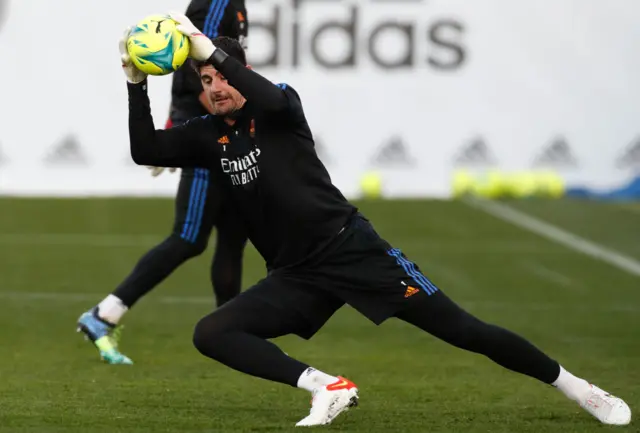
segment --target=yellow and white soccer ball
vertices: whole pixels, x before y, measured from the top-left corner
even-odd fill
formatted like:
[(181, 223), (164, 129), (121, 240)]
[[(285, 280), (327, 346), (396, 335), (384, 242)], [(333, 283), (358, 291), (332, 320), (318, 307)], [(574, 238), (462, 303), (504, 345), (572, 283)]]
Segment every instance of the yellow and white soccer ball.
[(150, 75), (166, 75), (175, 71), (184, 64), (188, 57), (189, 51), (189, 41), (188, 37), (179, 32), (176, 27), (179, 24), (167, 15), (152, 15), (143, 19), (133, 28), (127, 41), (127, 50), (135, 66), (140, 70)]

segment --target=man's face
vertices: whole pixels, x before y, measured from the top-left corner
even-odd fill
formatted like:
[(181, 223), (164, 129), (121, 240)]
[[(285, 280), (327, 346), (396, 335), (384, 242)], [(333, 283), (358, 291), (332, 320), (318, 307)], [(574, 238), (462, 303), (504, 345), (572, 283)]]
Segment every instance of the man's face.
[(213, 108), (214, 114), (224, 116), (228, 115), (240, 109), (245, 102), (244, 98), (234, 87), (230, 86), (225, 78), (213, 67), (208, 64), (200, 68), (200, 73), (202, 85), (206, 96), (208, 97)]

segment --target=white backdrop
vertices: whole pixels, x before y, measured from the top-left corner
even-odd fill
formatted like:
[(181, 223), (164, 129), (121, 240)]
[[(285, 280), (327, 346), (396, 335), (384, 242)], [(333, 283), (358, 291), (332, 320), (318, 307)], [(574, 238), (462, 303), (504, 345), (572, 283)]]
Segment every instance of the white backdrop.
[[(598, 187), (616, 186), (640, 168), (640, 76), (640, 3), (636, 0), (538, 0), (534, 1), (492, 0), (323, 0), (249, 0), (249, 59), (259, 71), (275, 81), (284, 81), (299, 90), (320, 151), (336, 184), (348, 195), (355, 194), (361, 174), (374, 169), (383, 175), (387, 194), (395, 196), (448, 196), (450, 176), (455, 167), (518, 169), (547, 167), (559, 170), (568, 180)], [(148, 14), (186, 8), (186, 0), (112, 0), (100, 3), (77, 0), (7, 0), (0, 0), (0, 57), (4, 62), (0, 75), (0, 194), (84, 195), (88, 194), (173, 195), (177, 184), (176, 174), (152, 179), (146, 169), (133, 165), (128, 154), (126, 85), (118, 61), (117, 42), (123, 28)], [(159, 127), (165, 123), (169, 103), (170, 77), (152, 77), (150, 87), (153, 114)]]

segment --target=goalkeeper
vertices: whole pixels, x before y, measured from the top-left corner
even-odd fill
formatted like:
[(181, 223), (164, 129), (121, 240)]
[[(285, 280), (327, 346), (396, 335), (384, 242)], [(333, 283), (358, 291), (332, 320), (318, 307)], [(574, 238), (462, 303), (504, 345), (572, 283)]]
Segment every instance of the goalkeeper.
[[(211, 263), (211, 279), (218, 307), (239, 294), (241, 286), (242, 257), (247, 238), (242, 226), (238, 221), (219, 187), (220, 182), (212, 179), (212, 173), (206, 168), (186, 168), (182, 170), (175, 203), (175, 218), (172, 232), (165, 240), (145, 254), (138, 262), (132, 271), (117, 288), (95, 307), (83, 314), (78, 321), (78, 329), (97, 345), (102, 358), (110, 364), (130, 364), (131, 360), (118, 351), (115, 339), (111, 336), (122, 317), (137, 301), (161, 282), (183, 263), (205, 251), (213, 225), (217, 227), (216, 249)], [(244, 0), (192, 0), (185, 13), (208, 37), (227, 36), (237, 40), (246, 48), (248, 24)], [(173, 74), (171, 110), (166, 129), (179, 125), (191, 118), (199, 117), (214, 112), (214, 108), (204, 93), (198, 74), (192, 67), (184, 66)], [(152, 176), (157, 176), (165, 170), (161, 167), (150, 167)]]
[[(295, 425), (312, 426), (327, 424), (358, 402), (358, 387), (348, 379), (322, 372), (288, 355), (269, 340), (292, 333), (309, 340), (346, 302), (377, 325), (395, 317), (456, 347), (486, 356), (500, 366), (556, 388), (604, 424), (628, 425), (632, 413), (625, 402), (567, 371), (560, 364), (519, 335), (483, 321), (466, 312), (433, 284), (407, 256), (380, 237), (367, 219), (337, 189), (315, 151), (315, 143), (297, 91), (285, 84), (276, 85), (247, 67), (245, 52), (235, 39), (221, 37), (212, 40), (204, 36), (184, 15), (173, 14), (179, 30), (191, 38), (190, 56), (196, 60), (204, 89), (220, 109), (217, 115), (198, 118), (170, 130), (155, 130), (151, 114), (146, 75), (134, 67), (121, 40), (121, 57), (129, 94), (129, 129), (132, 158), (137, 164), (182, 167), (208, 165), (220, 175), (220, 181), (245, 221), (252, 243), (266, 261), (268, 276), (214, 312), (201, 319), (194, 331), (193, 343), (202, 354), (233, 369), (260, 378), (310, 391), (313, 399), (310, 413)], [(225, 136), (230, 142), (230, 146), (211, 146), (211, 142)]]

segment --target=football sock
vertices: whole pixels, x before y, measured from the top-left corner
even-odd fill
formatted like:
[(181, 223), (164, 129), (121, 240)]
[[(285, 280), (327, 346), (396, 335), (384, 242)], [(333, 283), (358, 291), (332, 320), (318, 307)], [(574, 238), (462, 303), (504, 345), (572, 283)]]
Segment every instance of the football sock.
[(110, 293), (103, 301), (98, 304), (98, 317), (112, 324), (117, 324), (124, 314), (127, 312), (128, 308), (122, 301), (121, 299), (116, 296)]
[(561, 391), (569, 398), (580, 403), (589, 394), (591, 387), (589, 383), (585, 380), (577, 377), (567, 371), (560, 365), (560, 373), (557, 379), (551, 384)]
[(329, 375), (321, 371), (314, 369), (316, 368), (309, 367), (301, 374), (297, 382), (297, 387), (304, 389), (311, 392), (315, 389), (320, 387), (329, 385), (339, 380), (337, 377)]

